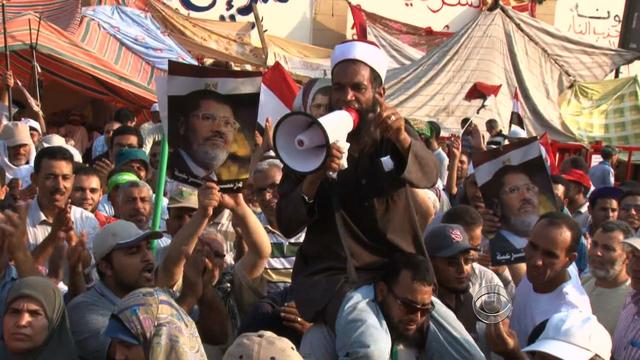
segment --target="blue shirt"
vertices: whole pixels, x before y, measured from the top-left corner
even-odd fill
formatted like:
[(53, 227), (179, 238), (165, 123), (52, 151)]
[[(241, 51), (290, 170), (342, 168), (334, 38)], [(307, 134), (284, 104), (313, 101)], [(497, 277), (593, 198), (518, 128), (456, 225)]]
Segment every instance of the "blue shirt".
[(615, 178), (614, 175), (614, 171), (610, 164), (607, 160), (603, 160), (589, 170), (589, 177), (593, 185), (596, 189), (602, 187), (609, 186), (613, 186)]

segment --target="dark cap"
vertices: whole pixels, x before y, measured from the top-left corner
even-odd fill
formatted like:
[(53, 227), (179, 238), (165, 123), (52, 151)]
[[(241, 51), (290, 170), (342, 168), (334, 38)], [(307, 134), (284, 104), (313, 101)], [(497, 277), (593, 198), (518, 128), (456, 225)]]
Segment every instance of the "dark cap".
[(440, 257), (448, 257), (453, 256), (462, 252), (474, 249), (474, 247), (470, 245), (467, 234), (462, 226), (454, 224), (440, 224), (438, 225), (434, 225), (425, 235), (424, 240), (429, 256)]
[(616, 148), (610, 145), (605, 145), (601, 150), (601, 156), (604, 158), (608, 158), (608, 159), (618, 154), (618, 152)]
[(592, 206), (596, 203), (598, 199), (602, 199), (606, 198), (618, 200), (621, 198), (624, 192), (621, 188), (607, 186), (601, 187), (596, 189), (592, 191), (588, 199), (590, 205)]
[(116, 155), (115, 160), (115, 166), (118, 167), (131, 161), (137, 160), (143, 162), (148, 172), (149, 168), (149, 160), (148, 156), (144, 150), (136, 148), (125, 148), (119, 150)]

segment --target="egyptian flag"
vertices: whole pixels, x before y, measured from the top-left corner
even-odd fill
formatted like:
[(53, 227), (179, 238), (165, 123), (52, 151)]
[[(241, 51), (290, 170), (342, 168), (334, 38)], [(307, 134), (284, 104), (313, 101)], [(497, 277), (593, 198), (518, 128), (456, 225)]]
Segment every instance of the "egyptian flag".
[(518, 89), (516, 88), (514, 97), (513, 98), (513, 105), (511, 114), (510, 118), (509, 129), (509, 134), (513, 131), (521, 135), (516, 137), (526, 137), (526, 131), (522, 114), (522, 109), (520, 97)]
[(465, 95), (464, 100), (467, 101), (471, 101), (477, 99), (482, 99), (483, 101), (477, 112), (478, 113), (489, 105), (494, 102), (500, 90), (502, 85), (495, 85), (489, 84), (482, 82), (475, 82), (469, 89)]
[(273, 126), (284, 115), (292, 111), (294, 100), (300, 88), (295, 82), (291, 76), (277, 60), (263, 75), (260, 92), (258, 115), (258, 124), (264, 126), (267, 117), (271, 117)]

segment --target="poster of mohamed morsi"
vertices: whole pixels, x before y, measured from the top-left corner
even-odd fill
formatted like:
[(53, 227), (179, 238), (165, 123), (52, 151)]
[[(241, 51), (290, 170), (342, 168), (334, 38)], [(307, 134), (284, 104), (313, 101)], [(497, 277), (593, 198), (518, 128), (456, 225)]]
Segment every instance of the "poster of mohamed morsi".
[(531, 231), (541, 214), (557, 210), (549, 173), (545, 164), (540, 145), (536, 136), (509, 144), (502, 147), (472, 154), (472, 159), (475, 171), (475, 176), (484, 200), (485, 207), (493, 211), (500, 219), (501, 227), (489, 242), (490, 253), (493, 265), (501, 265), (525, 262), (524, 251)]
[(172, 180), (199, 188), (204, 179), (215, 181), (224, 192), (237, 192), (241, 190), (245, 180), (249, 177), (251, 153), (254, 147), (254, 134), (256, 126), (261, 78), (261, 72), (238, 71), (191, 65), (170, 61), (165, 89), (167, 100), (166, 125), (170, 152), (167, 169), (167, 176)]

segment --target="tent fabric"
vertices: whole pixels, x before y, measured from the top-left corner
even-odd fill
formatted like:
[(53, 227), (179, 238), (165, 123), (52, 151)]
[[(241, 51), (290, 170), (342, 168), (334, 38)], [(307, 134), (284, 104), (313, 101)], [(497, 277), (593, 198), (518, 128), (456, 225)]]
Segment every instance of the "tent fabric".
[(128, 74), (128, 78), (133, 80), (141, 84), (149, 89), (149, 91), (155, 91), (155, 77), (166, 75), (166, 72), (155, 67), (137, 54), (129, 49), (120, 41), (104, 30), (98, 21), (88, 17), (83, 18), (79, 28), (74, 37), (88, 49), (105, 59), (125, 73)]
[(171, 38), (162, 32), (161, 28), (148, 12), (122, 6), (97, 6), (83, 9), (83, 15), (98, 21), (103, 30), (115, 37), (129, 49), (163, 71), (167, 71), (167, 60), (172, 60), (192, 64), (198, 64), (195, 60)]
[(149, 11), (167, 33), (183, 47), (196, 57), (210, 58), (244, 64), (265, 65), (265, 58), (261, 48), (252, 45), (250, 38), (251, 24), (246, 22), (240, 23), (215, 21), (194, 18), (181, 14), (161, 1), (149, 0), (147, 4)]
[(350, 9), (354, 19), (364, 17), (366, 20), (366, 31), (367, 39), (375, 42), (382, 48), (390, 59), (390, 68), (393, 68), (408, 64), (418, 60), (426, 53), (440, 45), (454, 34), (450, 32), (440, 32), (434, 31), (430, 28), (422, 28), (418, 26), (397, 21), (365, 10), (359, 5), (350, 5)]
[[(10, 19), (28, 12), (32, 12), (41, 16), (43, 20), (47, 21), (68, 32), (73, 33), (76, 31), (79, 25), (81, 16), (81, 0), (12, 0), (6, 2), (6, 18)], [(35, 33), (38, 21), (32, 22), (33, 36), (33, 40), (35, 43)]]
[(268, 64), (273, 64), (278, 61), (289, 73), (305, 78), (329, 78), (331, 74), (330, 58), (332, 50), (315, 46), (300, 42), (270, 35), (265, 36), (269, 53)]
[[(517, 87), (522, 95), (525, 126), (530, 132), (540, 134), (547, 130), (552, 139), (563, 142), (577, 140), (577, 136), (561, 119), (559, 106), (557, 102), (559, 95), (577, 81), (587, 81), (600, 80), (617, 67), (640, 58), (640, 53), (604, 47), (577, 40), (538, 20), (518, 13), (501, 5), (494, 11), (485, 11), (474, 21), (470, 22), (446, 42), (416, 62), (390, 71), (387, 75), (387, 99), (408, 117), (437, 119), (445, 132), (459, 131), (460, 119), (471, 116), (478, 123), (493, 117), (506, 127), (511, 113), (513, 93)], [(496, 102), (476, 115), (477, 101), (467, 102), (463, 100), (464, 94), (471, 85), (478, 81), (503, 85), (503, 89), (497, 97)]]
[(83, 2), (85, 6), (123, 6), (137, 9), (143, 11), (149, 11), (148, 4), (148, 0), (84, 0)]
[(563, 119), (581, 141), (588, 143), (598, 140), (610, 145), (640, 145), (640, 83), (637, 77), (625, 78), (592, 82), (579, 82), (563, 96), (563, 100), (560, 108)]
[[(55, 104), (56, 94), (48, 94), (48, 83), (63, 85), (65, 89), (81, 93), (82, 95), (126, 106), (133, 110), (146, 108), (156, 101), (156, 96), (150, 88), (129, 78), (130, 75), (115, 67), (112, 63), (87, 49), (69, 33), (44, 20), (41, 25), (37, 56), (38, 63), (42, 71), (41, 76), (45, 84), (42, 96), (44, 110), (59, 108), (60, 104)], [(29, 46), (29, 32), (28, 21), (37, 21), (37, 17), (31, 12), (7, 21), (7, 34), (9, 49), (11, 56), (11, 69), (16, 77), (28, 85), (31, 74), (32, 64), (32, 58)], [(0, 46), (4, 46), (4, 42), (0, 36)]]

